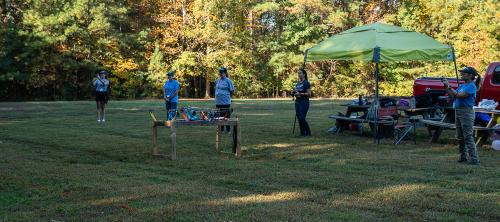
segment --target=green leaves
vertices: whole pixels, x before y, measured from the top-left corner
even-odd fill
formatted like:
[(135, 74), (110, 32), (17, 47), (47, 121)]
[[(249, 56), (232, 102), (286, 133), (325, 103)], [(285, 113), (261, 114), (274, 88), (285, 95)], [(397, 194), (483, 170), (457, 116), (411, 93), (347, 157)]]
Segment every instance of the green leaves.
[(256, 4), (252, 9), (253, 12), (258, 16), (262, 15), (263, 13), (270, 12), (275, 12), (279, 10), (280, 8), (280, 4), (275, 2), (264, 2), (262, 3)]
[(164, 56), (163, 52), (160, 51), (159, 43), (155, 43), (155, 50), (151, 56), (150, 61), (148, 68), (148, 81), (152, 82), (155, 87), (157, 90), (155, 91), (161, 91), (162, 85), (163, 83), (166, 79), (166, 74), (167, 68), (164, 60)]
[[(63, 92), (77, 92), (74, 97), (89, 98), (91, 87), (85, 87), (98, 70), (105, 69), (111, 71), (115, 97), (156, 96), (161, 90), (162, 83), (165, 79), (164, 72), (173, 68), (178, 69), (177, 78), (185, 87), (209, 96), (210, 84), (217, 76), (217, 69), (221, 66), (228, 67), (239, 96), (253, 97), (264, 96), (280, 96), (295, 83), (297, 69), (302, 66), (304, 51), (325, 38), (358, 25), (380, 21), (397, 25), (429, 35), (444, 43), (454, 45), (459, 66), (467, 65), (474, 66), (482, 73), (488, 63), (500, 59), (498, 34), (500, 30), (498, 20), (496, 0), (475, 1), (457, 0), (375, 1), (274, 0), (270, 1), (254, 0), (135, 0), (131, 1), (111, 0), (10, 0), (0, 7), (0, 87), (3, 98), (20, 98), (13, 91), (23, 91), (27, 98), (59, 99), (66, 96)], [(306, 64), (315, 95), (326, 96), (348, 96), (373, 93), (373, 68), (368, 64), (330, 61)], [(411, 90), (411, 80), (421, 76), (454, 76), (451, 64), (423, 63), (402, 64), (384, 64), (381, 69), (381, 92), (391, 94), (408, 94)], [(189, 82), (200, 82), (190, 87)]]

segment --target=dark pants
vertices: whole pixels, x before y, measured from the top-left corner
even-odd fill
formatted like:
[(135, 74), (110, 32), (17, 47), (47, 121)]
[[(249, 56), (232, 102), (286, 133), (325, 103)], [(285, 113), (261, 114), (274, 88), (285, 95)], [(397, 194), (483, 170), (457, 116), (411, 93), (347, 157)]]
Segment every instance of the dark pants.
[[(216, 105), (216, 108), (220, 110), (219, 111), (220, 117), (230, 118), (230, 113), (229, 108), (230, 110), (230, 104), (226, 104), (228, 105)], [(230, 126), (228, 125), (227, 124), (226, 129), (229, 133), (230, 131)], [(221, 127), (221, 132), (225, 131), (224, 130), (224, 128), (222, 125)]]
[(107, 102), (109, 98), (109, 96), (107, 92), (102, 92), (96, 91), (96, 99), (95, 97), (96, 102), (101, 102), (105, 104), (107, 104)]
[(307, 113), (309, 108), (309, 101), (307, 100), (296, 100), (295, 105), (296, 116), (298, 120), (300, 129), (300, 134), (303, 136), (307, 136), (311, 135), (311, 132), (308, 124), (306, 120)]
[(177, 106), (177, 102), (167, 102), (165, 103), (166, 107), (167, 115), (167, 120), (170, 120), (174, 118), (176, 113)]

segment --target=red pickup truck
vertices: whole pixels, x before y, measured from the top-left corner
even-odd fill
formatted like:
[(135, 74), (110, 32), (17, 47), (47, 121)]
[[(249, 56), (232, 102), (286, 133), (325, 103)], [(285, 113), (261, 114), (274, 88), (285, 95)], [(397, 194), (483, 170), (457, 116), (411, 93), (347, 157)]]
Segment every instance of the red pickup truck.
[[(440, 102), (440, 100), (446, 95), (446, 91), (444, 86), (441, 80), (443, 78), (426, 77), (422, 78), (419, 78), (414, 81), (413, 90), (413, 95), (416, 99), (417, 103), (417, 107), (428, 107)], [(489, 64), (489, 65), (484, 76), (482, 76), (482, 83), (476, 96), (476, 104), (483, 99), (492, 99), (499, 103), (496, 109), (500, 109), (500, 62), (494, 62)], [(447, 78), (450, 84), (453, 88), (457, 88), (458, 84), (455, 78)]]

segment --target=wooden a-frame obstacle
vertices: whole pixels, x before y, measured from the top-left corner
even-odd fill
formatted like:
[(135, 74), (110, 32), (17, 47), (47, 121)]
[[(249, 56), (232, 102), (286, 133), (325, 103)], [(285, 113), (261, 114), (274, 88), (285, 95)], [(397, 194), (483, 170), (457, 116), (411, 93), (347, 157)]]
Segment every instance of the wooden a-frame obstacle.
[(176, 128), (183, 126), (216, 126), (216, 136), (215, 147), (217, 152), (222, 152), (219, 148), (219, 144), (221, 141), (221, 132), (220, 127), (230, 125), (228, 126), (233, 126), (234, 131), (233, 132), (233, 147), (232, 152), (235, 156), (237, 158), (241, 157), (241, 130), (239, 118), (231, 118), (208, 120), (203, 120), (189, 121), (176, 119), (168, 121), (158, 120), (152, 111), (148, 111), (153, 121), (152, 132), (153, 153), (151, 154), (155, 157), (166, 157), (167, 155), (162, 154), (159, 152), (157, 140), (158, 138), (158, 127), (165, 127), (170, 128), (171, 132), (171, 153), (170, 158), (173, 160), (177, 159), (176, 150), (176, 139), (177, 133)]

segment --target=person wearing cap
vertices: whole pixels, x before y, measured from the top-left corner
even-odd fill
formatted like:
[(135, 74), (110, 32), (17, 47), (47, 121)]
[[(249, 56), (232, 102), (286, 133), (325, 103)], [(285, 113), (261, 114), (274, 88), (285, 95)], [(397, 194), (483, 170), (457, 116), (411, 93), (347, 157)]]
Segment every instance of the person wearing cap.
[(292, 93), (295, 98), (295, 106), (296, 116), (298, 120), (299, 124), (300, 132), (301, 136), (311, 136), (311, 131), (309, 126), (306, 120), (307, 113), (309, 108), (309, 97), (312, 95), (310, 83), (308, 81), (307, 77), (307, 73), (302, 67), (298, 73), (298, 77), (299, 81), (294, 88)]
[(93, 85), (95, 88), (96, 98), (95, 96), (97, 111), (97, 122), (105, 122), (105, 106), (107, 103), (109, 96), (108, 98), (109, 85), (109, 81), (106, 77), (108, 73), (104, 70), (99, 72), (96, 79), (93, 81)]
[(164, 97), (167, 114), (166, 116), (168, 121), (175, 117), (178, 101), (178, 95), (180, 87), (180, 85), (178, 81), (174, 79), (175, 71), (169, 71), (171, 72), (167, 72), (167, 79), (163, 87), (164, 91)]
[[(230, 113), (229, 111), (231, 103), (231, 96), (235, 90), (234, 86), (232, 82), (228, 76), (227, 70), (224, 66), (219, 69), (219, 77), (216, 81), (215, 92), (215, 98), (216, 108), (220, 110), (220, 115), (227, 118), (230, 118)], [(230, 126), (226, 126), (226, 130), (230, 133)], [(225, 131), (223, 125), (221, 128), (221, 132)]]
[[(459, 142), (459, 148), (460, 156), (458, 160), (460, 163), (468, 161), (467, 152), (469, 155), (469, 163), (475, 165), (479, 165), (480, 163), (474, 139), (473, 132), (474, 121), (475, 115), (473, 107), (475, 103), (475, 99), (477, 90), (481, 81), (481, 78), (473, 67), (467, 67), (461, 70), (460, 69), (461, 78), (464, 82), (456, 90), (452, 88), (446, 79), (443, 79), (443, 82), (446, 87), (449, 96), (454, 98), (455, 119), (457, 138)], [(474, 78), (477, 81), (473, 82)]]

